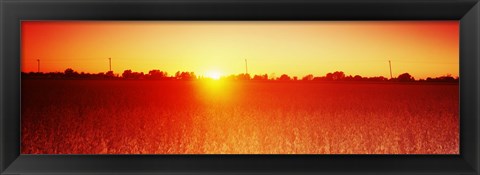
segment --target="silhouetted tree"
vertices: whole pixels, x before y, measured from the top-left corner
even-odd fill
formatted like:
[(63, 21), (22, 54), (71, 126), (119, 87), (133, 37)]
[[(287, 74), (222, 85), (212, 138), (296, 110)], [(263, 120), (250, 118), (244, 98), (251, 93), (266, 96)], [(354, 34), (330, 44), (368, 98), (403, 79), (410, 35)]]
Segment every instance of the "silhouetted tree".
[(397, 77), (398, 82), (399, 81), (404, 82), (414, 81), (415, 80), (414, 77), (413, 77), (408, 73), (404, 73), (400, 75)]
[(195, 80), (196, 78), (196, 76), (194, 72), (182, 72), (178, 71), (177, 73), (176, 71), (175, 78), (175, 79), (184, 80)]
[(70, 68), (67, 68), (64, 72), (65, 79), (66, 78), (70, 78), (68, 79), (73, 78), (78, 78), (78, 74), (79, 76), (78, 72), (77, 72)]
[(353, 77), (350, 75), (346, 76), (345, 77), (343, 80), (346, 81), (353, 81)]
[(115, 76), (113, 72), (114, 71), (109, 71), (104, 75), (108, 78), (112, 78), (115, 77)]
[(265, 74), (261, 77), (265, 80), (268, 80), (269, 78), (268, 74)]
[(74, 70), (70, 68), (67, 68), (64, 72), (65, 75), (70, 75), (74, 73)]
[(133, 78), (136, 79), (144, 79), (144, 73), (142, 72), (133, 72)]
[(237, 80), (250, 80), (251, 79), (250, 74), (245, 74), (241, 73), (243, 74), (238, 74), (236, 77)]
[(333, 73), (327, 73), (325, 77), (325, 80), (333, 80)]
[(178, 70), (175, 74), (175, 78), (178, 79), (182, 78), (181, 77), (180, 74), (181, 76), (181, 72), (179, 71)]
[(283, 81), (287, 81), (292, 79), (286, 74), (282, 74), (279, 78), (278, 80)]
[(142, 72), (134, 72), (130, 70), (126, 70), (122, 73), (122, 77), (126, 79), (144, 79), (144, 73)]
[(449, 74), (447, 75), (434, 78), (428, 77), (426, 80), (426, 81), (431, 82), (458, 82), (458, 77), (455, 78), (453, 77)]
[(253, 78), (253, 80), (258, 80), (256, 81), (263, 80), (261, 81), (268, 80), (268, 75), (266, 74), (262, 75), (255, 75)]
[(327, 73), (325, 79), (328, 80), (332, 80), (336, 81), (338, 80), (342, 80), (346, 77), (345, 76), (344, 72), (340, 71), (336, 71), (332, 73)]
[(314, 76), (311, 74), (305, 76), (301, 79), (305, 81), (310, 81), (314, 79)]
[(164, 79), (168, 76), (167, 72), (165, 72), (158, 70), (150, 70), (148, 74), (148, 78), (151, 79)]
[(337, 71), (333, 73), (332, 78), (334, 80), (342, 80), (346, 77), (345, 76), (344, 72), (341, 71)]
[(451, 82), (455, 81), (455, 77), (454, 79), (449, 73), (448, 75), (439, 77), (440, 80), (443, 81), (447, 82)]
[(359, 75), (355, 75), (353, 78), (353, 80), (358, 81), (364, 80), (363, 79), (363, 77)]
[(128, 78), (132, 78), (133, 77), (132, 74), (132, 70), (124, 70), (123, 74), (122, 72), (122, 77), (128, 79)]

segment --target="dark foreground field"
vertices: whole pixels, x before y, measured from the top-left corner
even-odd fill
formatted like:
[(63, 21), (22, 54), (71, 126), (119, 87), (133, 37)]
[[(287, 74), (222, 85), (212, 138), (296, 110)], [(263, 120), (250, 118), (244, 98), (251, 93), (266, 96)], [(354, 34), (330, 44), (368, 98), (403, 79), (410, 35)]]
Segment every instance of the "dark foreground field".
[(22, 145), (21, 152), (25, 154), (165, 154), (230, 153), (293, 154), (297, 153), (320, 154), (459, 154), (459, 149), (459, 85), (418, 84), (316, 83), (242, 82), (204, 81), (144, 81), (60, 80), (22, 80)]

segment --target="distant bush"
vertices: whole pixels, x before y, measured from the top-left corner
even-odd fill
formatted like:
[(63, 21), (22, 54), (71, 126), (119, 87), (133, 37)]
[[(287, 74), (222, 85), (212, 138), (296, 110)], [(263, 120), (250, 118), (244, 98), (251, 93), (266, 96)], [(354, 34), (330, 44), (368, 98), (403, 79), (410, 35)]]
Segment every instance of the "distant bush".
[(402, 82), (406, 82), (415, 81), (414, 77), (413, 77), (408, 73), (404, 73), (400, 75), (397, 77), (398, 82), (399, 81)]

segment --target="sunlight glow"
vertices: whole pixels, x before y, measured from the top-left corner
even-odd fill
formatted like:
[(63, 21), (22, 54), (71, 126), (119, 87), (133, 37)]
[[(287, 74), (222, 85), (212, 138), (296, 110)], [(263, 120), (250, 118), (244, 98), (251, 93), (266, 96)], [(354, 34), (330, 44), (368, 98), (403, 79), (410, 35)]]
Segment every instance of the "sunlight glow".
[(217, 71), (211, 71), (206, 73), (206, 77), (216, 80), (219, 80), (221, 76), (221, 74)]

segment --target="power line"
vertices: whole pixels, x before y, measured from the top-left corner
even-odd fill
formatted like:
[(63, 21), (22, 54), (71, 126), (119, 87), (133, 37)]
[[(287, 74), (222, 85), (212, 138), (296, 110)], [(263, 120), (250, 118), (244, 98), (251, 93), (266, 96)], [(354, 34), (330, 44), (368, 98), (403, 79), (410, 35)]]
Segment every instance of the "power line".
[(245, 64), (246, 74), (248, 74), (248, 68), (247, 59), (245, 59)]
[(389, 60), (390, 73), (391, 79), (393, 79), (392, 72), (391, 61)]
[(37, 64), (38, 62), (37, 67), (37, 72), (40, 73), (40, 59), (37, 59)]

